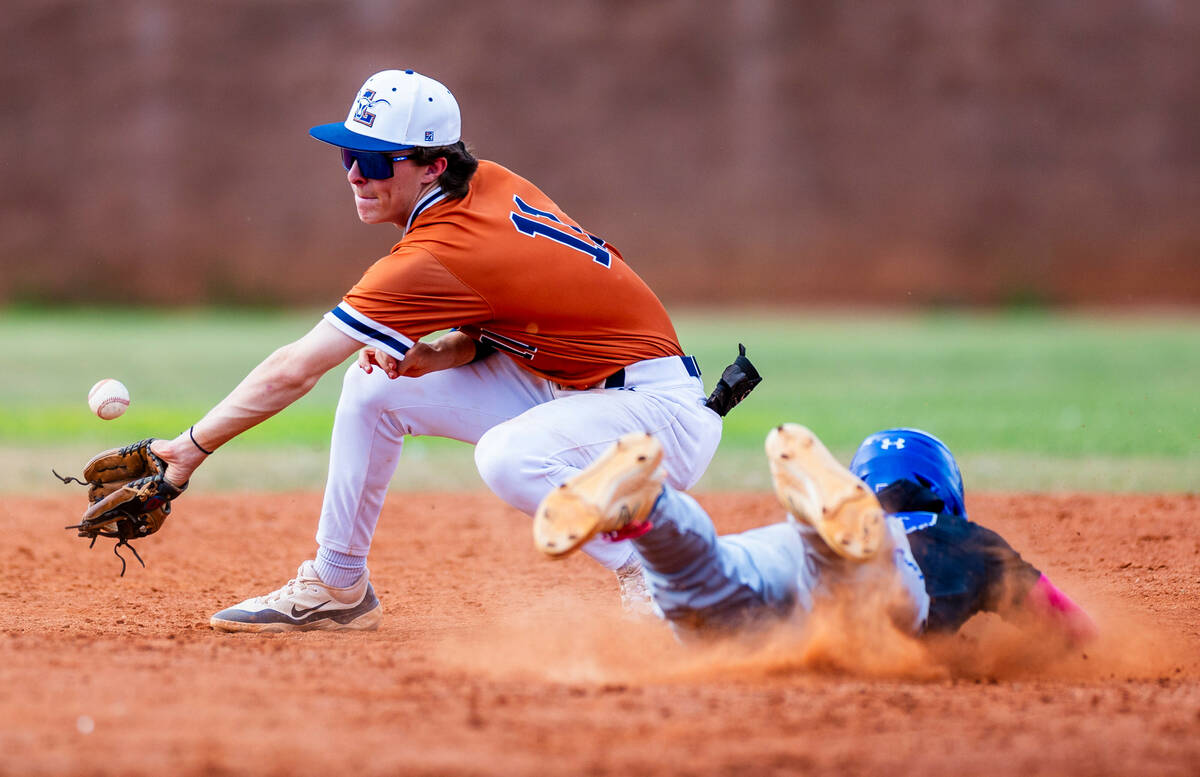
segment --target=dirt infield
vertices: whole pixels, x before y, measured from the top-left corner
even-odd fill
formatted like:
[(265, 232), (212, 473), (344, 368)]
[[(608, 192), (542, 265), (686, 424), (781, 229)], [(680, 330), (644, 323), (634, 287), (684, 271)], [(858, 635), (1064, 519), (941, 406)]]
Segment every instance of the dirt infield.
[[(108, 547), (91, 549), (60, 528), (80, 511), (79, 500), (5, 498), (0, 523), (6, 537), (0, 671), (0, 774), (513, 775), (791, 774), (1196, 775), (1200, 767), (1200, 495), (973, 495), (971, 516), (997, 529), (1094, 613), (1106, 636), (1084, 652), (1053, 656), (1009, 625), (981, 616), (946, 644), (894, 641), (864, 651), (837, 644), (779, 640), (753, 651), (730, 645), (702, 650), (679, 647), (662, 624), (624, 621), (611, 576), (581, 557), (553, 563), (536, 556), (526, 518), (486, 494), (452, 495), (395, 493), (387, 504), (371, 560), (373, 578), (386, 612), (383, 628), (372, 634), (225, 635), (210, 631), (206, 618), (217, 609), (281, 585), (312, 551), (319, 494), (187, 496), (160, 535), (139, 543), (148, 568), (133, 565), (123, 579)], [(725, 532), (777, 519), (771, 498), (758, 495), (716, 494), (701, 498)]]

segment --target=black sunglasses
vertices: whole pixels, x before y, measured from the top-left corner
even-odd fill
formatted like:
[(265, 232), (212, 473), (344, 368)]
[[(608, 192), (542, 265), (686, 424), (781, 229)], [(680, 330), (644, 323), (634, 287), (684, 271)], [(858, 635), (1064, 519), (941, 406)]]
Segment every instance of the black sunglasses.
[(356, 151), (342, 148), (341, 152), (343, 164), (348, 172), (355, 162), (358, 162), (360, 172), (365, 178), (379, 180), (388, 179), (393, 176), (393, 162), (408, 160), (409, 155), (394, 155), (400, 152), (372, 152)]

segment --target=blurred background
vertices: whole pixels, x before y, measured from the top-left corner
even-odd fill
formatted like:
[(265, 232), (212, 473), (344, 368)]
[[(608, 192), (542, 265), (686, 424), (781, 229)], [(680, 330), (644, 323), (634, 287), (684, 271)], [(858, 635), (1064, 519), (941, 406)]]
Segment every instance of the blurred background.
[(348, 0), (5, 0), (0, 76), (4, 97), (0, 302), (177, 301), (244, 304), (333, 304), (366, 262), (387, 252), (397, 235), (391, 227), (360, 227), (335, 153), (306, 136), (309, 125), (343, 118), (359, 85), (372, 71), (411, 66), (448, 84), (462, 106), (465, 136), (481, 156), (506, 164), (532, 180), (589, 229), (616, 244), (668, 303), (759, 303), (1195, 305), (1200, 298), (1200, 4), (1184, 0), (812, 2), (802, 0), (507, 2)]
[[(966, 458), (969, 484), (1001, 488), (1197, 489), (1200, 474), (1200, 3), (1182, 0), (811, 2), (805, 0), (406, 2), (378, 0), (6, 0), (0, 19), (0, 204), (0, 472), (0, 489), (25, 488), (103, 446), (185, 430), (274, 347), (303, 333), (400, 235), (393, 227), (359, 224), (337, 154), (306, 135), (311, 125), (342, 119), (365, 76), (382, 69), (410, 67), (445, 82), (463, 107), (464, 135), (478, 153), (530, 178), (589, 230), (614, 243), (675, 313), (685, 348), (701, 356), (709, 389), (742, 339), (769, 380), (729, 419), (710, 487), (765, 487), (761, 434), (783, 418), (808, 423), (844, 456), (869, 431), (899, 423), (932, 428)], [(278, 488), (320, 487), (339, 378), (331, 375), (299, 404), (230, 445), (206, 470), (219, 487), (250, 487), (263, 449), (278, 452)], [(400, 471), (414, 487), (478, 487), (469, 452), (420, 441)], [(102, 423), (85, 411), (86, 389), (102, 376), (123, 379), (135, 395), (131, 411), (118, 422)]]

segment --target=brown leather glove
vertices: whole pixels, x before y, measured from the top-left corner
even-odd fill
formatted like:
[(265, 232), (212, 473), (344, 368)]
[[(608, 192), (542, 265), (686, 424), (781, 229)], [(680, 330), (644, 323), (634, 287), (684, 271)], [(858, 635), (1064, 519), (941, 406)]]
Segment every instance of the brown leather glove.
[[(115, 448), (98, 453), (84, 466), (83, 479), (59, 477), (65, 482), (74, 481), (88, 486), (89, 505), (80, 523), (65, 528), (78, 530), (78, 536), (92, 539), (92, 545), (101, 536), (119, 540), (113, 550), (122, 545), (129, 546), (141, 563), (141, 559), (128, 541), (151, 535), (160, 529), (171, 509), (171, 501), (180, 495), (187, 485), (177, 487), (165, 479), (167, 463), (149, 450), (154, 437), (120, 448)], [(122, 576), (126, 568), (122, 559)]]

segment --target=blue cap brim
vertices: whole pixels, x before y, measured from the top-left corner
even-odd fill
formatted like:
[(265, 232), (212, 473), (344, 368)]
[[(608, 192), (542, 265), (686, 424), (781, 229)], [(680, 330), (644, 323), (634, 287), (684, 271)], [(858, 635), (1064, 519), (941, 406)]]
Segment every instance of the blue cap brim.
[(308, 133), (316, 139), (338, 147), (355, 151), (364, 151), (375, 152), (410, 149), (415, 146), (384, 141), (353, 132), (347, 129), (342, 121), (312, 127)]

